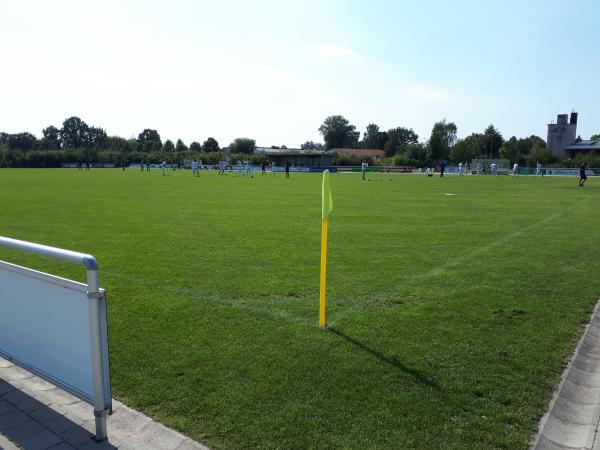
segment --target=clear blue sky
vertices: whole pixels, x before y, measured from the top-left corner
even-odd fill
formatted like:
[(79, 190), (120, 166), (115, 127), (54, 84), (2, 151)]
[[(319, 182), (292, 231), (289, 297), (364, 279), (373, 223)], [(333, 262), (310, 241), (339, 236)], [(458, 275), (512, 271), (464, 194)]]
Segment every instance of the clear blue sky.
[(59, 127), (65, 118), (76, 114), (89, 124), (105, 128), (110, 135), (136, 136), (145, 128), (156, 128), (164, 139), (202, 142), (211, 135), (225, 146), (236, 137), (254, 137), (259, 145), (298, 146), (306, 140), (322, 141), (317, 129), (327, 115), (342, 114), (363, 133), (368, 123), (376, 123), (383, 129), (399, 126), (412, 127), (425, 141), (435, 121), (445, 118), (457, 124), (459, 137), (481, 131), (492, 122), (505, 137), (536, 134), (546, 139), (546, 124), (574, 108), (580, 113), (578, 132), (584, 139), (600, 131), (600, 2), (592, 0), (454, 1), (330, 0), (276, 1), (183, 1), (23, 1), (1, 0), (0, 52), (3, 62), (0, 74), (0, 132), (30, 131), (40, 137), (42, 128), (52, 124)]

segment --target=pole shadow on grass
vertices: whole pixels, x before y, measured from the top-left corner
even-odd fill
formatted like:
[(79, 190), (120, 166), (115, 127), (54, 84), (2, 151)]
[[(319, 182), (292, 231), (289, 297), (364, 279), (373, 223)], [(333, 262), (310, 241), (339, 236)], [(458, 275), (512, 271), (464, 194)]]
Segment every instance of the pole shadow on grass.
[(344, 339), (359, 349), (377, 358), (381, 361), (401, 370), (403, 372), (413, 377), (416, 382), (423, 384), (436, 389), (440, 389), (439, 384), (433, 379), (428, 377), (421, 372), (405, 365), (401, 360), (396, 357), (389, 357), (354, 338), (333, 327), (327, 327), (327, 330)]

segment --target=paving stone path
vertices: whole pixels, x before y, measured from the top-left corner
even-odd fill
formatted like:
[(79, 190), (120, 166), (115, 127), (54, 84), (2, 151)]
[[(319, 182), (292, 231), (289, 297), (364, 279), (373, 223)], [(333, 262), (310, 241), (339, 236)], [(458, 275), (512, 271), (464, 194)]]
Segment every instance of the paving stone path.
[(600, 302), (599, 302), (570, 362), (564, 372), (559, 386), (549, 406), (548, 411), (540, 421), (540, 432), (535, 436), (530, 449), (541, 450), (600, 450), (600, 437), (598, 433), (600, 417)]
[(208, 450), (208, 448), (157, 422), (117, 401), (113, 401), (113, 414), (107, 418), (108, 440), (100, 443), (94, 442), (95, 425), (92, 406), (61, 390), (4, 359), (0, 358), (0, 449), (7, 450), (23, 449), (28, 450), (63, 450), (84, 449), (111, 450), (115, 449)]

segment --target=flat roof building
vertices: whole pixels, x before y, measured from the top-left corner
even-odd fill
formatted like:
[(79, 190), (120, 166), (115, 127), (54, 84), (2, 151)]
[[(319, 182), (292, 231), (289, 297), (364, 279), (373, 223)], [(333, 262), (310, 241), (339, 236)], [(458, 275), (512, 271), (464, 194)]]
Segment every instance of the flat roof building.
[(590, 140), (576, 140), (575, 143), (565, 148), (565, 155), (571, 158), (575, 157), (578, 154), (600, 153), (600, 141)]
[(309, 150), (286, 148), (254, 147), (254, 154), (263, 154), (267, 156), (269, 160), (275, 161), (276, 166), (284, 166), (286, 162), (290, 162), (295, 167), (305, 167), (309, 168), (314, 167), (329, 167), (333, 165), (331, 152), (319, 150)]

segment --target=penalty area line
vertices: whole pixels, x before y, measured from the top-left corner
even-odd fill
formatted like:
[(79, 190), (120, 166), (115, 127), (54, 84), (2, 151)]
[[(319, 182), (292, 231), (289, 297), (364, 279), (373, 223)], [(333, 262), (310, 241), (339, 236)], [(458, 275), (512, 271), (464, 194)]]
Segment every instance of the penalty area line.
[[(145, 285), (157, 290), (167, 291), (172, 294), (180, 295), (186, 299), (195, 300), (204, 300), (238, 309), (245, 310), (274, 319), (279, 319), (294, 323), (304, 324), (314, 328), (318, 326), (317, 321), (313, 319), (297, 316), (280, 309), (261, 306), (255, 303), (249, 304), (240, 303), (243, 299), (238, 300), (223, 298), (215, 295), (198, 292), (192, 292), (190, 288), (154, 282), (150, 283), (144, 282)], [(133, 283), (139, 283), (139, 278), (108, 270), (104, 270), (103, 273), (122, 280)]]

